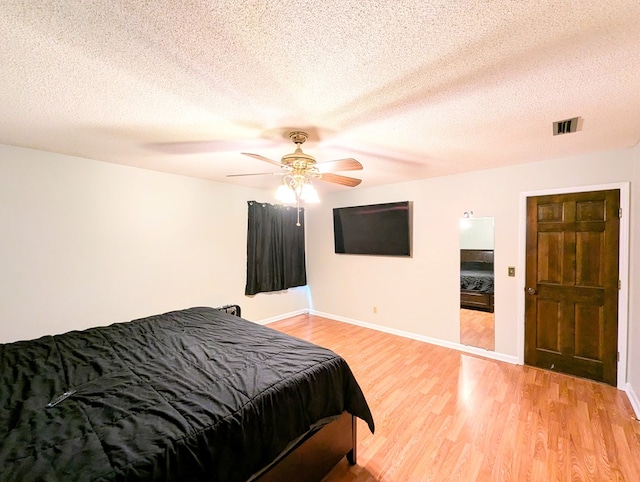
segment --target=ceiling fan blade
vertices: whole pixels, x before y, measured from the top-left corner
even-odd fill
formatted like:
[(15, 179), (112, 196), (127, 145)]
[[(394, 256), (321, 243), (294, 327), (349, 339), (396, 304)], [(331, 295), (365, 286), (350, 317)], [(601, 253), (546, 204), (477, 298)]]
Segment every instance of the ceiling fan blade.
[(331, 173), (322, 173), (319, 179), (323, 181), (334, 183), (350, 187), (354, 187), (359, 185), (362, 181), (359, 179), (349, 177)]
[(263, 161), (267, 162), (274, 165), (281, 166), (283, 165), (281, 163), (257, 154), (248, 153), (242, 152), (241, 154)]
[(279, 143), (268, 139), (220, 139), (216, 140), (209, 140), (154, 143), (143, 144), (143, 146), (149, 149), (168, 154), (186, 155), (229, 152), (235, 152), (242, 149), (253, 148), (273, 148), (279, 145)]
[(226, 175), (226, 177), (235, 177), (252, 176), (269, 175), (280, 176), (284, 175), (284, 172), (271, 172), (267, 173), (256, 173), (238, 174), (234, 174)]
[(363, 168), (362, 164), (355, 159), (351, 158), (347, 158), (317, 163), (315, 165), (320, 172), (337, 171), (341, 171), (362, 170)]

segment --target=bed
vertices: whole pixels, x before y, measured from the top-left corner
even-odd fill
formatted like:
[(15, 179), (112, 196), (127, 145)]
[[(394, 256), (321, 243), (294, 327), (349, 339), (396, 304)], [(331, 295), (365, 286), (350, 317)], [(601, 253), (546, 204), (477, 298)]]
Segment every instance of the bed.
[(460, 252), (461, 263), (460, 264), (460, 303), (462, 308), (494, 312), (494, 254), (493, 250), (482, 250), (462, 249)]
[(345, 360), (330, 350), (253, 323), (218, 308), (197, 307), (121, 323), (37, 339), (0, 345), (0, 481), (114, 481), (118, 480), (177, 481), (317, 480), (345, 455), (355, 464), (355, 417), (360, 417), (373, 433), (375, 425), (364, 395)]

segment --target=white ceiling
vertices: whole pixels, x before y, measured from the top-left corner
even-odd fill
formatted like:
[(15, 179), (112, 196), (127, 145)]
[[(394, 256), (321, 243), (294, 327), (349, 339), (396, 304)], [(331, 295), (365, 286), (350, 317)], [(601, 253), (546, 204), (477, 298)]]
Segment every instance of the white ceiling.
[[(342, 173), (363, 179), (362, 187), (632, 146), (640, 140), (640, 4), (638, 0), (517, 1), (289, 0), (271, 1), (157, 0), (4, 0), (0, 9), (0, 143), (26, 147), (256, 187), (276, 187), (274, 176), (224, 177), (228, 174), (272, 172), (278, 168), (239, 153), (252, 152), (277, 160), (294, 148), (287, 135), (290, 129), (308, 129), (312, 137), (302, 148), (321, 162), (350, 156), (362, 161), (364, 171)], [(581, 127), (576, 134), (552, 137), (552, 121), (580, 116)], [(343, 190), (349, 187), (317, 183), (318, 187)]]

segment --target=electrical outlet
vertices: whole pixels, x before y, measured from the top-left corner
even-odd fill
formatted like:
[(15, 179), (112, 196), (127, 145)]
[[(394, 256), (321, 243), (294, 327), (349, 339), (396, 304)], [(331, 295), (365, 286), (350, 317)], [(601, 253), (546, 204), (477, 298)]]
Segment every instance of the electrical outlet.
[(515, 277), (515, 267), (508, 267), (508, 276), (511, 277)]

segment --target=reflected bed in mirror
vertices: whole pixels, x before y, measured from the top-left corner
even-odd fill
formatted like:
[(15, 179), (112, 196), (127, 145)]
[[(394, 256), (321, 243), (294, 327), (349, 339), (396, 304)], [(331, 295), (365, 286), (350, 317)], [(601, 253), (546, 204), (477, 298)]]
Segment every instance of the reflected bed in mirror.
[(490, 350), (495, 350), (494, 287), (494, 219), (489, 217), (481, 218), (464, 218), (460, 220), (460, 343)]

